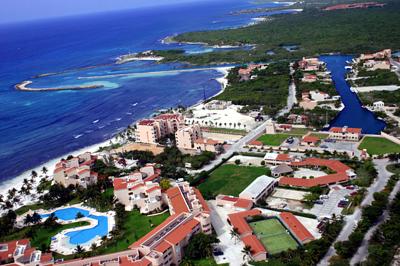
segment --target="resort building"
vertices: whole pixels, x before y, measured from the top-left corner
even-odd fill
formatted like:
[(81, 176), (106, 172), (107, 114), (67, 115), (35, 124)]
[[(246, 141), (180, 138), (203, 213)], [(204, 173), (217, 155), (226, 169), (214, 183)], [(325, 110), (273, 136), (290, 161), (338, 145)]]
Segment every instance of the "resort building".
[(250, 64), (245, 68), (243, 68), (239, 69), (238, 73), (241, 78), (242, 81), (246, 81), (250, 79), (251, 77), (252, 72), (257, 69), (260, 69), (264, 67), (264, 65), (258, 64)]
[(308, 135), (306, 136), (304, 136), (301, 141), (300, 145), (305, 146), (310, 146), (314, 147), (318, 145), (317, 144), (321, 141), (319, 137)]
[(201, 127), (197, 124), (193, 124), (177, 130), (175, 134), (176, 146), (181, 149), (185, 149), (189, 150), (196, 149), (195, 144), (196, 140), (197, 140), (203, 137), (202, 136)]
[(38, 265), (42, 266), (47, 265), (53, 265), (54, 261), (51, 253), (45, 253), (32, 247), (29, 239), (24, 239), (18, 240), (11, 241), (4, 243), (0, 243), (0, 264), (4, 264), (11, 263), (8, 265)]
[(278, 181), (274, 178), (266, 176), (267, 175), (262, 175), (254, 180), (251, 184), (242, 191), (239, 195), (240, 198), (250, 200), (254, 202), (255, 203), (260, 200), (264, 199), (273, 192), (274, 188), (278, 185)]
[(137, 142), (155, 144), (162, 138), (168, 135), (173, 134), (182, 126), (183, 122), (183, 116), (180, 114), (161, 114), (151, 119), (147, 119), (139, 121), (136, 125), (136, 129), (135, 136)]
[(279, 215), (279, 219), (297, 240), (299, 242), (303, 244), (305, 244), (315, 239), (313, 236), (305, 227), (292, 213), (286, 212), (281, 212)]
[(359, 141), (362, 135), (362, 129), (360, 128), (350, 128), (346, 126), (344, 127), (332, 127), (329, 131), (329, 138), (331, 139), (345, 141)]
[(91, 171), (91, 168), (97, 159), (97, 156), (90, 155), (92, 154), (88, 152), (80, 155), (76, 157), (72, 157), (67, 159), (63, 159), (56, 164), (54, 172), (54, 178), (55, 182), (67, 187), (71, 185), (76, 186), (81, 186), (85, 188), (89, 185), (97, 183), (98, 175), (96, 172)]
[(114, 178), (113, 183), (114, 191), (114, 195), (120, 203), (124, 204), (127, 211), (133, 210), (134, 208), (138, 208), (140, 212), (145, 214), (161, 210), (162, 206), (162, 195), (160, 186), (156, 183), (143, 181), (141, 173), (134, 174), (118, 178)]
[(266, 162), (264, 163), (275, 165), (284, 164), (282, 163), (290, 164), (293, 160), (294, 162), (295, 158), (289, 154), (281, 154), (273, 152), (269, 152), (271, 153), (266, 153), (266, 154), (263, 159)]
[(299, 162), (293, 162), (289, 165), (293, 168), (313, 168), (318, 170), (322, 168), (326, 168), (333, 172), (332, 174), (327, 174), (322, 176), (311, 178), (285, 177), (281, 177), (279, 181), (279, 185), (284, 186), (302, 187), (307, 188), (318, 186), (327, 186), (333, 184), (339, 183), (346, 182), (350, 179), (356, 177), (356, 175), (352, 169), (346, 165), (339, 161), (335, 160), (331, 160), (315, 158), (308, 158), (304, 160)]
[(271, 169), (271, 174), (275, 177), (279, 177), (283, 175), (292, 173), (293, 171), (293, 169), (288, 165), (284, 163), (279, 165), (278, 165), (272, 168)]
[(244, 199), (236, 197), (224, 195), (219, 194), (216, 198), (216, 202), (217, 206), (223, 207), (236, 211), (242, 211), (249, 210), (253, 207), (253, 203), (254, 204), (252, 200)]
[(317, 90), (318, 91), (310, 91), (309, 93), (312, 101), (313, 100), (318, 102), (322, 102), (328, 100), (330, 97), (330, 95), (324, 92), (321, 92)]
[(310, 71), (314, 72), (315, 71), (319, 71), (324, 64), (325, 63), (321, 61), (317, 58), (306, 58), (304, 56), (302, 60), (298, 62), (299, 68), (299, 69), (307, 72)]
[(223, 150), (223, 143), (220, 141), (210, 139), (200, 138), (196, 140), (195, 140), (194, 144), (197, 151), (207, 151), (215, 153), (221, 153)]
[(209, 110), (223, 110), (227, 108), (232, 105), (232, 102), (230, 101), (213, 100), (205, 104), (205, 108), (207, 108)]
[(372, 105), (374, 111), (385, 111), (385, 105), (383, 101), (377, 101), (373, 103), (373, 107)]

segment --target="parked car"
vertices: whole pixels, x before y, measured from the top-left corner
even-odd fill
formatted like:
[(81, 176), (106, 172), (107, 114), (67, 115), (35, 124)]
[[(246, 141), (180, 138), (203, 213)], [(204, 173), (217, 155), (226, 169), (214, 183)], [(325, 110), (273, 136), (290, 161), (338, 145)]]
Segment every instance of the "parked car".
[(329, 148), (328, 147), (327, 145), (320, 145), (320, 148), (325, 149)]
[(346, 189), (350, 190), (354, 190), (356, 188), (352, 185), (348, 185), (350, 186), (346, 186)]
[(223, 251), (219, 248), (215, 248), (213, 251), (213, 255), (216, 256), (220, 256), (224, 255)]
[(320, 199), (329, 199), (329, 196), (327, 195), (320, 195)]
[(323, 204), (324, 203), (323, 200), (317, 200), (313, 203), (318, 204)]
[(342, 200), (338, 203), (338, 207), (340, 208), (344, 208), (348, 206), (347, 205), (349, 204), (349, 201), (345, 200)]
[(294, 142), (294, 138), (293, 137), (289, 137), (286, 141), (288, 144), (292, 144)]

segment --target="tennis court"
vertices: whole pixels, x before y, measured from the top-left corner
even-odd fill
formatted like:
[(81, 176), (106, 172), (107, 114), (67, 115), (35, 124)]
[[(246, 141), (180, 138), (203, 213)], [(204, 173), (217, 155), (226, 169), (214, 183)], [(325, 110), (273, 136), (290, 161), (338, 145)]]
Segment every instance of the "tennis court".
[(264, 220), (250, 223), (250, 225), (257, 236), (261, 241), (267, 250), (269, 254), (275, 254), (291, 249), (296, 249), (298, 245), (296, 241), (290, 234), (282, 224), (275, 217), (270, 219)]

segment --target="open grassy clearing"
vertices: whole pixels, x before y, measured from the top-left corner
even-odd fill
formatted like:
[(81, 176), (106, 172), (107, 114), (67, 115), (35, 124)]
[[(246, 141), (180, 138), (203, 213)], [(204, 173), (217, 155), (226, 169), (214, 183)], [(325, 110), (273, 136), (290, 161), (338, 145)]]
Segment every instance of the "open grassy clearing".
[(359, 150), (361, 150), (366, 149), (369, 154), (374, 155), (380, 155), (392, 153), (399, 153), (400, 151), (400, 145), (393, 142), (384, 138), (376, 137), (364, 137), (360, 145), (359, 146)]
[(210, 177), (206, 181), (199, 185), (199, 189), (206, 198), (212, 198), (220, 194), (224, 194), (228, 195), (237, 196), (253, 181), (258, 177), (265, 174), (268, 174), (268, 169), (261, 167), (246, 166), (230, 165), (226, 164), (218, 168), (210, 174)]

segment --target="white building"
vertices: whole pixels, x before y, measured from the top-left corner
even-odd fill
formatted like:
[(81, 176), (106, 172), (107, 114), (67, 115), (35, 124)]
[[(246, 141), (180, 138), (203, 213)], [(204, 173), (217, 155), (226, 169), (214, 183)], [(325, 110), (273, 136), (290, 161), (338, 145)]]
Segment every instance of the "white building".
[(318, 102), (325, 101), (330, 98), (329, 94), (325, 93), (326, 92), (314, 91), (309, 91), (311, 99)]
[(274, 178), (264, 175), (262, 175), (256, 179), (244, 190), (239, 194), (239, 197), (245, 199), (251, 200), (256, 203), (257, 201), (266, 197), (272, 193), (274, 189), (278, 184), (277, 180)]
[(385, 109), (385, 105), (383, 101), (376, 101), (378, 102), (374, 102), (373, 105), (373, 110), (376, 111), (384, 111)]

